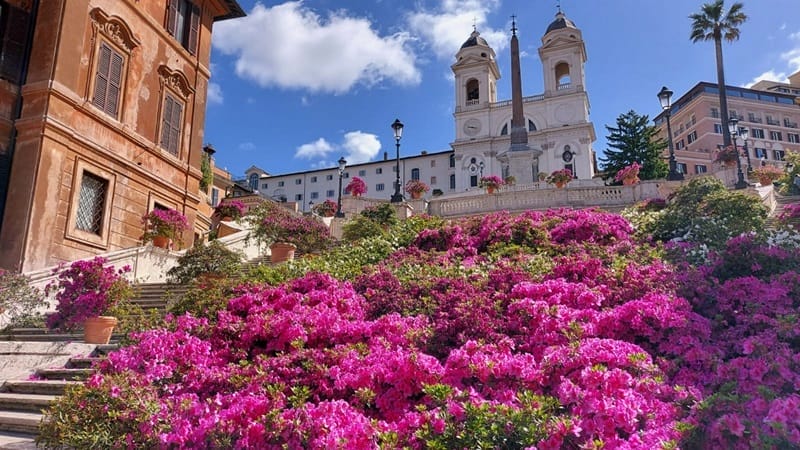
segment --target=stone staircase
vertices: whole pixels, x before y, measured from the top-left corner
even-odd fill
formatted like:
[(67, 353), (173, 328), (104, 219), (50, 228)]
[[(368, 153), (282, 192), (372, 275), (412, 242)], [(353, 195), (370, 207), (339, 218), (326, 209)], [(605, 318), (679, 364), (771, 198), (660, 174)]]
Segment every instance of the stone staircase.
[(42, 411), (60, 396), (64, 394), (68, 386), (82, 383), (95, 372), (94, 365), (106, 357), (109, 352), (117, 348), (117, 345), (97, 345), (89, 356), (72, 356), (63, 367), (36, 369), (34, 379), (7, 380), (0, 387), (0, 449), (35, 449), (35, 439), (39, 431), (38, 427), (43, 417)]
[[(800, 196), (790, 196), (780, 195), (776, 193), (775, 197), (776, 203), (775, 211), (767, 218), (767, 227), (775, 230), (777, 223), (777, 218), (783, 211), (785, 206), (792, 204), (800, 204)], [(795, 230), (800, 230), (800, 218), (796, 218), (789, 221), (790, 224), (794, 226)]]

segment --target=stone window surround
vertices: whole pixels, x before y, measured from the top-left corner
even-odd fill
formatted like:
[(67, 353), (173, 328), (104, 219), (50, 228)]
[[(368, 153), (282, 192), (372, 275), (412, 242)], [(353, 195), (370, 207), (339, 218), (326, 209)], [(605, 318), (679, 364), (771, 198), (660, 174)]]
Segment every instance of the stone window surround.
[[(185, 152), (183, 152), (184, 142), (183, 135), (186, 129), (186, 123), (190, 113), (189, 108), (191, 96), (195, 93), (191, 87), (187, 77), (181, 71), (174, 71), (162, 64), (158, 69), (160, 90), (160, 103), (158, 115), (158, 126), (155, 139), (156, 147), (161, 150), (162, 155), (168, 155), (181, 161), (185, 160)], [(167, 96), (170, 95), (176, 100), (182, 104), (181, 125), (178, 135), (177, 154), (173, 154), (168, 150), (161, 146), (161, 140), (163, 125), (163, 117)]]
[[(69, 214), (64, 238), (98, 248), (108, 250), (109, 240), (111, 216), (115, 188), (116, 176), (113, 171), (101, 167), (81, 158), (76, 158), (72, 181), (69, 206)], [(94, 233), (78, 229), (76, 223), (78, 204), (84, 172), (88, 172), (97, 177), (106, 180), (108, 184), (104, 201), (104, 211), (99, 235)]]

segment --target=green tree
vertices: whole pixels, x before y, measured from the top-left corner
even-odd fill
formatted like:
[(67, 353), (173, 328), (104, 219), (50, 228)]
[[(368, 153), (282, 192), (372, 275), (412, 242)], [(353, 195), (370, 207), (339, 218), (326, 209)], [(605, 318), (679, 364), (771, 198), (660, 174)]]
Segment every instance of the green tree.
[(725, 88), (725, 84), (722, 45), (722, 39), (731, 42), (738, 40), (740, 36), (739, 26), (747, 20), (747, 16), (742, 12), (743, 4), (739, 2), (734, 3), (726, 13), (724, 9), (724, 0), (716, 0), (710, 3), (703, 4), (700, 13), (692, 14), (688, 17), (692, 20), (690, 38), (694, 43), (713, 40), (715, 45), (717, 75), (724, 146), (731, 146), (731, 139), (728, 127), (728, 121), (729, 115), (727, 105), (727, 98)]
[(645, 115), (640, 115), (633, 110), (620, 115), (616, 120), (616, 127), (605, 126), (609, 133), (607, 137), (609, 148), (605, 150), (605, 156), (600, 157), (601, 165), (606, 174), (606, 178), (613, 179), (618, 171), (635, 162), (639, 163), (642, 167), (639, 174), (639, 178), (645, 180), (663, 178), (668, 174), (668, 167), (661, 154), (667, 146), (667, 141), (656, 138), (658, 131), (657, 127), (649, 125), (649, 117)]

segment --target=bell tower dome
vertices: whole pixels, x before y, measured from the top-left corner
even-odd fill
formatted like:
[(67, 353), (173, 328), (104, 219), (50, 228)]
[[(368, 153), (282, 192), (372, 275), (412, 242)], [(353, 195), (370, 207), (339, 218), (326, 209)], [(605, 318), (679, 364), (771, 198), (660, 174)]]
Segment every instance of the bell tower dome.
[(460, 49), (456, 55), (456, 61), (451, 67), (455, 77), (455, 91), (456, 112), (463, 111), (471, 108), (484, 107), (497, 101), (496, 82), (501, 76), (497, 65), (495, 52), (477, 30), (473, 30), (470, 36)]
[(545, 96), (548, 97), (570, 93), (585, 91), (585, 77), (584, 66), (587, 59), (585, 47), (581, 32), (565, 15), (559, 8), (554, 20), (548, 27), (542, 39), (542, 46), (538, 49), (544, 73)]

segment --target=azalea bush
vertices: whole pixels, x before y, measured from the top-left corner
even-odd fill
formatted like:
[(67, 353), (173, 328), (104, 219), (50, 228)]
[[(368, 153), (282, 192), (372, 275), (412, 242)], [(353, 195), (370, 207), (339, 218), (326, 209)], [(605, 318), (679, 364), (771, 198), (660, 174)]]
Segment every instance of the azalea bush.
[(351, 181), (346, 185), (345, 189), (345, 193), (350, 194), (355, 197), (358, 197), (365, 194), (367, 191), (367, 186), (365, 182), (361, 178), (357, 177), (353, 177)]
[(295, 245), (300, 253), (309, 253), (326, 249), (332, 244), (329, 228), (316, 217), (299, 215), (279, 206), (276, 202), (266, 201), (251, 209), (248, 218), (252, 228), (251, 235), (262, 243), (269, 245), (276, 243), (286, 243)]
[(146, 230), (144, 236), (145, 242), (149, 241), (158, 236), (173, 239), (181, 232), (189, 229), (189, 225), (186, 217), (178, 211), (173, 209), (154, 209), (141, 218)]
[(430, 190), (430, 186), (420, 180), (412, 179), (407, 181), (404, 187), (405, 192), (411, 194), (424, 194)]
[(240, 253), (229, 249), (223, 244), (215, 240), (206, 244), (198, 240), (195, 245), (178, 258), (177, 265), (167, 271), (167, 280), (173, 283), (185, 284), (203, 275), (209, 275), (227, 277), (236, 275), (241, 269), (243, 257)]
[[(43, 421), (43, 445), (89, 447), (101, 409), (115, 424), (100, 430), (103, 442), (119, 442), (121, 446), (156, 448), (497, 448), (613, 448), (617, 449), (796, 448), (800, 443), (797, 418), (800, 352), (796, 310), (800, 307), (800, 255), (791, 238), (750, 234), (730, 239), (699, 264), (686, 260), (664, 261), (664, 247), (637, 240), (633, 226), (618, 215), (588, 209), (496, 214), (450, 221), (421, 217), (388, 226), (391, 232), (280, 267), (266, 269), (202, 311), (172, 317), (164, 328), (134, 334), (135, 344), (112, 353), (86, 385), (60, 398)], [(707, 196), (714, 186), (701, 185), (680, 197)]]
[(573, 173), (568, 169), (562, 169), (551, 172), (551, 174), (546, 177), (546, 182), (549, 184), (565, 184), (570, 182), (573, 178)]
[(103, 257), (98, 256), (90, 260), (83, 260), (75, 261), (67, 267), (57, 267), (52, 272), (57, 275), (57, 279), (47, 285), (45, 291), (47, 296), (53, 294), (56, 301), (56, 312), (48, 316), (46, 323), (48, 328), (58, 330), (70, 330), (83, 325), (86, 319), (103, 315), (119, 303), (129, 300), (132, 296), (133, 292), (129, 282), (122, 276), (132, 270), (126, 265), (119, 269), (106, 265), (108, 261)]
[(724, 165), (735, 163), (738, 159), (739, 155), (732, 145), (730, 145), (722, 149), (718, 150), (715, 156), (714, 161)]
[(214, 211), (216, 215), (222, 218), (229, 217), (235, 220), (241, 218), (246, 212), (247, 208), (243, 202), (236, 200), (225, 200), (216, 206)]
[(496, 175), (490, 175), (488, 176), (484, 176), (480, 177), (479, 182), (479, 188), (491, 188), (495, 189), (505, 184), (502, 178)]

